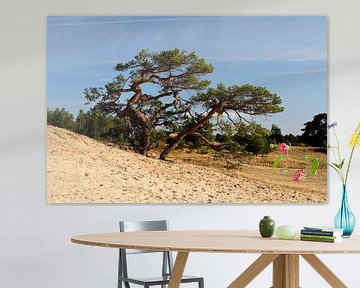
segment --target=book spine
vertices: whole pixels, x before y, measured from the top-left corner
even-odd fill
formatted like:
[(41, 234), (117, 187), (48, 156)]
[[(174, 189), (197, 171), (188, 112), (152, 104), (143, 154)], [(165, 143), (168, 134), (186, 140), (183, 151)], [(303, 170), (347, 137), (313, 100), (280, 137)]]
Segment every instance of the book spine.
[(320, 242), (335, 243), (336, 241), (336, 239), (330, 239), (322, 238), (318, 238), (300, 237), (301, 241), (309, 241)]
[(306, 238), (322, 239), (336, 239), (342, 237), (340, 236), (338, 237), (334, 236), (330, 236), (314, 235), (310, 235), (300, 234), (301, 237)]
[(328, 236), (334, 236), (334, 232), (330, 231), (323, 231), (307, 230), (303, 230), (305, 229), (301, 230), (301, 234), (306, 235), (311, 235)]

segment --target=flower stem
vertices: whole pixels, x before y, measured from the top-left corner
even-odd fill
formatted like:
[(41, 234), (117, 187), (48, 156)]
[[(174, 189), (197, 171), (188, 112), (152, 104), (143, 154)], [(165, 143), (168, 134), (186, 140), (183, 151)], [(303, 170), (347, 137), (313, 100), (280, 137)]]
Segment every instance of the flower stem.
[(340, 172), (338, 171), (340, 170), (331, 164), (329, 162), (328, 165), (336, 171), (340, 177), (341, 180), (344, 186), (344, 180)]
[(338, 157), (338, 161), (339, 163), (337, 164), (340, 164), (342, 160), (341, 161), (342, 157), (341, 159), (340, 149), (339, 140), (336, 132), (335, 127), (333, 129), (337, 144)]
[[(337, 164), (340, 165), (341, 165), (342, 160), (340, 150), (339, 139), (337, 135), (335, 127), (333, 127), (333, 131), (336, 139), (337, 147), (336, 147), (338, 154)], [(338, 169), (341, 180), (343, 184), (346, 184), (346, 180), (344, 180), (344, 177), (342, 167)], [(334, 152), (335, 159), (336, 161), (336, 157)]]
[(346, 185), (347, 183), (349, 171), (352, 160), (353, 154), (355, 149), (355, 145), (354, 145), (351, 151), (350, 157), (349, 160), (347, 167), (346, 175), (344, 184)]

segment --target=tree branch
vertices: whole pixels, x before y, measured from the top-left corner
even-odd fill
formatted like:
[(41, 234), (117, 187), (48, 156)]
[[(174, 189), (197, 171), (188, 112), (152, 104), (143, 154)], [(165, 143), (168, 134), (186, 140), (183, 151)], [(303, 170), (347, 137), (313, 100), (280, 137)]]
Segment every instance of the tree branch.
[(240, 119), (240, 121), (243, 120), (249, 124), (251, 124), (251, 122), (247, 120), (247, 119), (240, 115), (240, 113), (236, 110), (232, 110), (234, 111), (235, 111), (235, 112), (238, 116)]
[(163, 106), (157, 111), (155, 113), (150, 119), (151, 122), (154, 122), (159, 114), (163, 111), (173, 106), (174, 106), (174, 102), (166, 104)]
[(151, 101), (160, 99), (167, 96), (171, 96), (173, 94), (169, 92), (165, 92), (167, 93), (164, 93), (154, 96), (144, 98), (141, 100), (147, 101)]
[(214, 147), (218, 147), (223, 146), (223, 143), (216, 142), (212, 142), (208, 140), (208, 139), (198, 132), (194, 132), (189, 135), (192, 135), (201, 139), (207, 146)]
[(231, 118), (228, 112), (226, 110), (224, 111), (227, 116), (227, 117), (230, 121), (231, 122), (236, 126), (239, 124), (237, 123), (235, 123)]

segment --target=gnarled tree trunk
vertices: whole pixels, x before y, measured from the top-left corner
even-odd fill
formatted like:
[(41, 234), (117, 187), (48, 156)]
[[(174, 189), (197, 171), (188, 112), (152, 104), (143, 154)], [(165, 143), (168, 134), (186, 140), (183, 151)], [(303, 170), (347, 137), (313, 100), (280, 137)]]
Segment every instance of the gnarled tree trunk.
[(122, 118), (124, 117), (128, 117), (133, 125), (141, 128), (142, 135), (140, 139), (139, 140), (139, 146), (140, 152), (142, 155), (146, 155), (149, 150), (150, 144), (150, 138), (152, 130), (152, 125), (148, 118), (142, 113), (138, 110), (134, 109), (131, 105), (127, 105), (125, 109), (124, 109), (118, 113), (118, 117)]
[(161, 161), (162, 160), (166, 160), (166, 158), (171, 152), (172, 151), (177, 148), (181, 141), (188, 135), (194, 134), (197, 130), (204, 126), (204, 125), (210, 121), (214, 114), (220, 112), (222, 109), (220, 104), (216, 104), (218, 105), (214, 105), (207, 115), (200, 121), (193, 126), (179, 133), (173, 138), (171, 139), (171, 143), (163, 150), (160, 156)]

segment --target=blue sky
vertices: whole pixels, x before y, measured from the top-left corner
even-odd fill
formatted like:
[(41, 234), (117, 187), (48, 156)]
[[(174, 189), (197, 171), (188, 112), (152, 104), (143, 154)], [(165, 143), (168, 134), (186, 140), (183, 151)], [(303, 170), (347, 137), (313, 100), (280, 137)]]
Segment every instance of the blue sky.
[(227, 85), (242, 84), (251, 84), (265, 87), (282, 98), (285, 111), (270, 117), (260, 117), (253, 119), (269, 129), (273, 123), (281, 127), (283, 134), (291, 133), (299, 134), (304, 123), (312, 119), (315, 114), (327, 112), (328, 98), (327, 45), (328, 30), (327, 18), (319, 16), (275, 17), (176, 17), (166, 16), (162, 17), (88, 16), (74, 16), (68, 17), (50, 16), (48, 20), (48, 86), (48, 108), (64, 107), (76, 116), (80, 108), (87, 111), (83, 90), (88, 87), (100, 87), (109, 82), (118, 74), (113, 68), (117, 63), (130, 61), (142, 48), (154, 51), (178, 48), (183, 50), (192, 51), (214, 66), (215, 72), (206, 77), (212, 81), (211, 87), (221, 82)]

